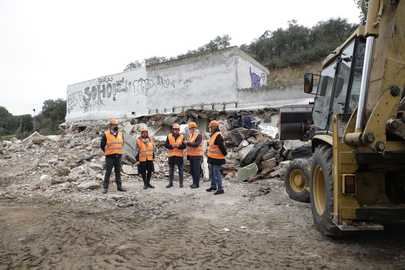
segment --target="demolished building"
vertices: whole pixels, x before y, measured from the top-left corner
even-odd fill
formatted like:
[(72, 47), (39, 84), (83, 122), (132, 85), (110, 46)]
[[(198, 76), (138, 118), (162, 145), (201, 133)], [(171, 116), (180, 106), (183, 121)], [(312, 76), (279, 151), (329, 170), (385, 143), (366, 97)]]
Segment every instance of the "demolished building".
[(259, 108), (269, 106), (279, 106), (286, 104), (308, 103), (307, 99), (300, 89), (280, 90), (274, 89), (270, 90), (266, 87), (269, 74), (269, 70), (243, 51), (236, 47), (230, 48), (147, 66), (143, 65), (135, 69), (115, 74), (103, 76), (90, 80), (69, 85), (67, 89), (67, 110), (66, 121), (71, 122), (85, 120), (101, 120), (113, 117), (124, 118), (130, 118), (161, 113), (166, 114), (182, 112), (189, 109), (212, 110), (233, 110)]

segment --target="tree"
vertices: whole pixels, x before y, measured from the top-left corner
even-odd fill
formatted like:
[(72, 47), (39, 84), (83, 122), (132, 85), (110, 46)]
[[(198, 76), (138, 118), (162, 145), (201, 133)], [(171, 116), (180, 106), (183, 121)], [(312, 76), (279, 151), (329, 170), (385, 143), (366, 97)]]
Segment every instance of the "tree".
[(204, 45), (198, 48), (198, 52), (202, 52), (213, 51), (217, 50), (224, 49), (230, 46), (230, 42), (231, 38), (229, 35), (224, 35), (222, 36), (218, 36)]
[(66, 101), (61, 99), (53, 100), (45, 100), (43, 104), (41, 113), (37, 116), (36, 116), (35, 120), (38, 124), (39, 129), (41, 133), (48, 134), (57, 133), (59, 124), (63, 123), (65, 119), (66, 111)]
[(153, 56), (155, 57), (152, 57), (145, 59), (145, 65), (148, 66), (162, 63), (167, 61), (168, 59), (165, 57), (159, 57)]
[(257, 60), (270, 68), (279, 68), (307, 63), (320, 60), (332, 51), (350, 35), (354, 31), (355, 26), (349, 23), (344, 19), (338, 18), (320, 22), (311, 29), (299, 24), (294, 20), (290, 21), (287, 29), (280, 28), (274, 31), (265, 31), (258, 39), (247, 45), (242, 45), (241, 49), (248, 53)]
[(368, 6), (368, 4), (369, 0), (354, 0), (354, 1), (356, 5), (360, 10), (360, 20), (363, 25), (366, 21)]
[(10, 113), (8, 111), (5, 107), (0, 106), (0, 135), (5, 135), (12, 134), (13, 132), (13, 122), (12, 124), (13, 118), (12, 120), (13, 115)]
[(124, 71), (128, 71), (131, 70), (136, 69), (142, 66), (141, 62), (137, 60), (134, 61), (126, 65), (126, 68), (125, 66)]

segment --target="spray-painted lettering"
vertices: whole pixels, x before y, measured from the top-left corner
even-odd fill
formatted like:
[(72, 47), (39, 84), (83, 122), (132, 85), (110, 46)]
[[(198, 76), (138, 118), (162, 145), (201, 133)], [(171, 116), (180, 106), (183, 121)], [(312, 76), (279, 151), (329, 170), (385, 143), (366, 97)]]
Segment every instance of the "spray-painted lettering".
[(125, 76), (117, 79), (111, 76), (105, 76), (95, 79), (93, 85), (89, 85), (85, 87), (80, 91), (77, 91), (68, 95), (67, 100), (67, 109), (69, 113), (78, 108), (83, 112), (87, 112), (92, 110), (98, 106), (104, 106), (107, 100), (115, 102), (120, 100), (120, 94), (126, 94), (121, 98), (128, 98), (128, 94), (132, 94), (133, 96), (142, 95), (146, 96), (155, 94), (158, 89), (173, 89), (181, 87), (183, 89), (188, 88), (192, 81), (188, 79), (186, 80), (175, 80), (158, 75), (150, 78), (140, 78), (133, 80), (128, 80)]

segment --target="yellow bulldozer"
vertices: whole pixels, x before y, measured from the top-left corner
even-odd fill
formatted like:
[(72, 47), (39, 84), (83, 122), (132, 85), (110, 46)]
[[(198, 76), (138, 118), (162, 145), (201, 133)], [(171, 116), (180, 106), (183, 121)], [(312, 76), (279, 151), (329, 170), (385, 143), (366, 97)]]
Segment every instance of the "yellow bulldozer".
[(367, 20), (346, 41), (324, 60), (320, 75), (306, 73), (304, 77), (304, 91), (315, 95), (311, 118), (313, 124), (299, 123), (286, 125), (293, 128), (285, 128), (281, 122), (281, 138), (295, 134), (299, 137), (310, 134), (313, 155), (305, 159), (293, 160), (285, 176), (286, 189), (290, 196), (302, 201), (310, 201), (314, 222), (317, 229), (325, 235), (337, 237), (348, 231), (375, 230), (382, 230), (386, 224), (405, 222), (405, 0), (369, 0), (368, 5)]

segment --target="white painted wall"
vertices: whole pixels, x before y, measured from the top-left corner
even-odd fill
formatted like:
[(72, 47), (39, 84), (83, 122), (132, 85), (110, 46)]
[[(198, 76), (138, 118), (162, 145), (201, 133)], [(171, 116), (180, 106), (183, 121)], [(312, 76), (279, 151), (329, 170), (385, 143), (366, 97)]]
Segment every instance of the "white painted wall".
[(236, 72), (235, 60), (229, 51), (223, 54), (215, 56), (208, 56), (201, 58), (196, 62), (188, 63), (166, 67), (159, 67), (153, 70), (149, 71), (148, 75), (151, 77), (161, 76), (165, 78), (169, 78), (173, 82), (172, 86), (165, 89), (153, 88), (148, 93), (148, 107), (154, 111), (157, 109), (162, 110), (165, 108), (170, 109), (173, 107), (196, 105), (206, 103), (235, 102), (237, 97), (235, 72)]
[(113, 117), (123, 118), (127, 115), (133, 115), (138, 116), (158, 112), (171, 112), (173, 107), (178, 107), (213, 103), (234, 102), (238, 101), (238, 88), (247, 88), (252, 86), (250, 71), (261, 75), (261, 86), (267, 81), (267, 70), (257, 64), (253, 59), (250, 64), (243, 52), (236, 48), (232, 48), (211, 54), (162, 64), (146, 68), (142, 67), (131, 71), (105, 76), (95, 79), (75, 84), (69, 85), (67, 91), (67, 121), (88, 120), (107, 119)]
[(145, 67), (128, 72), (105, 76), (87, 81), (67, 86), (67, 114), (66, 121), (107, 119), (113, 117), (121, 118), (127, 113), (135, 112), (137, 114), (147, 113), (146, 97), (143, 93), (142, 89), (146, 83), (143, 78), (147, 77)]
[(267, 85), (267, 81), (268, 71), (254, 62), (248, 60), (242, 57), (237, 57), (237, 71), (238, 89), (252, 88), (256, 89), (261, 87)]

